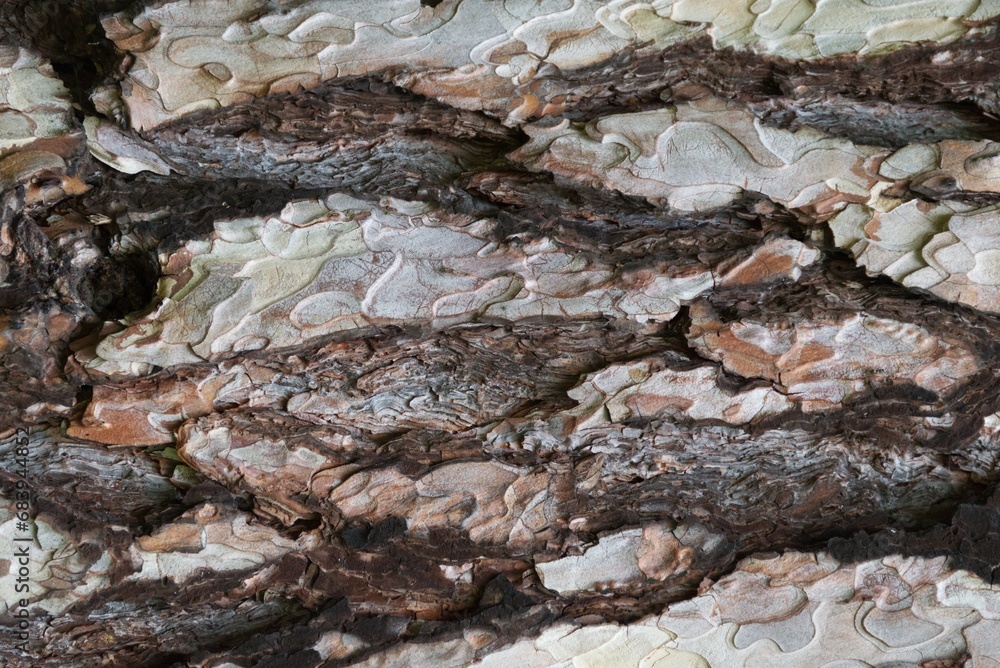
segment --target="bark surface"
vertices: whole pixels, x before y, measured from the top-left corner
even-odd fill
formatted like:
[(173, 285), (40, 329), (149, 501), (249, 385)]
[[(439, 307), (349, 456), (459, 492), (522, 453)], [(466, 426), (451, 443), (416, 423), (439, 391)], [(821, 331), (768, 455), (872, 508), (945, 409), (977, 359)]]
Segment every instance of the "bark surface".
[(1000, 5), (988, 0), (873, 2), (789, 0), (327, 2), (323, 0), (9, 0), (0, 6), (0, 662), (8, 666), (184, 668), (454, 666), (844, 666), (1000, 667), (1000, 233)]

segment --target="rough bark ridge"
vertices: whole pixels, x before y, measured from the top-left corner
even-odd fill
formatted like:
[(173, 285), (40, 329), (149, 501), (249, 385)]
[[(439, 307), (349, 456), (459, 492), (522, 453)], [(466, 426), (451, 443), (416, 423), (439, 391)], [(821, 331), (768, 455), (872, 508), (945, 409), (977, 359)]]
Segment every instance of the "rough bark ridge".
[(384, 666), (935, 666), (1000, 667), (1000, 192), (1000, 5), (993, 1), (655, 0), (365, 2), (313, 0), (7, 0), (0, 7), (0, 656), (5, 666), (291, 667)]

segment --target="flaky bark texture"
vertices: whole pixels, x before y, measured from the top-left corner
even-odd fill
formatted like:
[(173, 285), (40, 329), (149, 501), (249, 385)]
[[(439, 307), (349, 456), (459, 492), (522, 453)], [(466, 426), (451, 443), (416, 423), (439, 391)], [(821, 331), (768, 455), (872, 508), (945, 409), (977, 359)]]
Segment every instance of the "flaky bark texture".
[(435, 0), (6, 0), (0, 10), (0, 663), (11, 668), (118, 666), (207, 668), (380, 666), (613, 667), (847, 666), (1000, 667), (1000, 142), (1000, 4), (992, 0)]

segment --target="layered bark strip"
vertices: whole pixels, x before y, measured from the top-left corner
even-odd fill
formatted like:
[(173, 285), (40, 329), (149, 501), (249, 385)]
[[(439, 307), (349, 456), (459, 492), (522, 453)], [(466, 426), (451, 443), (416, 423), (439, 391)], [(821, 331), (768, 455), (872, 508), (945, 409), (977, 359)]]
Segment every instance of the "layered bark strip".
[(0, 660), (4, 666), (197, 668), (480, 667), (635, 668), (765, 666), (1000, 668), (1000, 29), (996, 0), (391, 0), (9, 0), (0, 5)]

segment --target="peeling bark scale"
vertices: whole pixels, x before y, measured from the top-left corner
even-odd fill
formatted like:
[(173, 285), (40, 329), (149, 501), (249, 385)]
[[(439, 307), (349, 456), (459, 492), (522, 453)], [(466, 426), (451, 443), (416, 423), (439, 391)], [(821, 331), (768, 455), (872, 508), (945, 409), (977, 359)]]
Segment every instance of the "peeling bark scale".
[(998, 0), (6, 0), (0, 17), (0, 665), (30, 667), (266, 668), (409, 667), (639, 668), (818, 667), (1000, 668), (1000, 33)]

